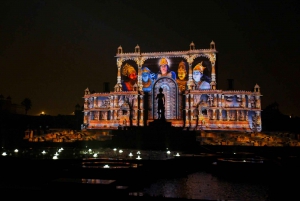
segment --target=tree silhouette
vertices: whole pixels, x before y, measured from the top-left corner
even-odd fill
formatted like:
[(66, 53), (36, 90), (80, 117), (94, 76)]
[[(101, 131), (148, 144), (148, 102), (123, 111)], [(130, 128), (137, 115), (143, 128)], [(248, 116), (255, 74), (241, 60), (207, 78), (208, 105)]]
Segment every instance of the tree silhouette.
[(29, 98), (25, 98), (21, 103), (22, 107), (23, 105), (25, 109), (25, 114), (27, 115), (28, 110), (31, 109), (32, 105), (32, 103), (30, 99)]

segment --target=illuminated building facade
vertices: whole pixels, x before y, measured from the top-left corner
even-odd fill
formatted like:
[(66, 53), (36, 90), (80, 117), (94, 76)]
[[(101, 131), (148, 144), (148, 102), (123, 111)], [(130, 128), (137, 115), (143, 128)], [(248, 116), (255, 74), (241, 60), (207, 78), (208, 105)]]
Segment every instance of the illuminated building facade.
[(84, 92), (84, 122), (83, 127), (86, 129), (115, 129), (126, 126), (149, 126), (150, 123), (158, 120), (158, 113), (156, 97), (162, 87), (165, 98), (165, 118), (172, 126), (177, 127), (189, 128), (199, 130), (216, 130), (256, 132), (262, 131), (261, 114), (261, 98), (260, 87), (256, 84), (253, 91), (233, 90), (223, 90), (217, 89), (216, 76), (216, 56), (217, 52), (214, 41), (211, 41), (209, 49), (196, 49), (193, 41), (190, 45), (190, 49), (186, 51), (160, 52), (152, 52), (144, 53), (140, 51), (140, 47), (137, 45), (134, 52), (130, 53), (124, 53), (122, 47), (118, 47), (116, 56), (117, 72), (117, 82), (114, 87), (114, 91), (106, 93), (91, 93), (88, 88)]

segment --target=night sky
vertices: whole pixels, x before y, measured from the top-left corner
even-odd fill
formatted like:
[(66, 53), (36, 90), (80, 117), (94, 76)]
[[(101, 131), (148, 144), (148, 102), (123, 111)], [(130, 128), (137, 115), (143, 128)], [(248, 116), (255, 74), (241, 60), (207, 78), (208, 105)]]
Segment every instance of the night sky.
[(217, 52), (217, 89), (228, 90), (228, 79), (234, 79), (234, 89), (252, 91), (255, 84), (261, 86), (262, 100), (262, 109), (274, 102), (278, 102), (280, 111), (284, 114), (300, 116), (299, 100), (300, 82), (299, 58), (300, 34), (299, 28), (300, 16), (299, 3), (295, 0), (252, 1), (248, 0), (193, 0), (177, 1), (159, 0), (126, 0), (122, 1), (86, 0), (1, 0), (0, 12), (0, 92), (5, 98), (10, 96), (13, 103), (20, 104), (25, 97), (32, 100), (32, 109), (28, 111), (28, 115), (39, 115), (42, 111), (50, 115), (65, 115), (72, 114), (76, 104), (83, 105), (84, 90), (88, 87), (92, 91), (103, 92), (103, 82), (110, 82), (111, 91), (117, 81), (116, 53), (118, 46), (122, 46), (124, 52), (134, 52), (134, 48), (138, 44), (142, 52), (187, 51), (191, 42), (195, 43), (196, 49), (208, 49), (211, 41), (215, 41)]

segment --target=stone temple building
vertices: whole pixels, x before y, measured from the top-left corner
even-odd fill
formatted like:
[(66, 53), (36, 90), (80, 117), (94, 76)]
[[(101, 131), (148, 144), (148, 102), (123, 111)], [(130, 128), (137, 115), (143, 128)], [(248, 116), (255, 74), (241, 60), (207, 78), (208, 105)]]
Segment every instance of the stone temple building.
[[(254, 84), (253, 91), (235, 90), (223, 90), (217, 88), (216, 69), (217, 52), (215, 44), (213, 40), (209, 45), (209, 49), (197, 49), (192, 41), (188, 50), (181, 51), (161, 52), (141, 52), (138, 44), (135, 48), (133, 52), (124, 53), (121, 46), (117, 48), (116, 59), (117, 74), (114, 90), (106, 93), (91, 93), (87, 87), (84, 92), (84, 120), (83, 129), (117, 129), (121, 127), (145, 127), (151, 125), (152, 122), (163, 121), (174, 127), (180, 127), (198, 130), (233, 131), (259, 132), (262, 130), (261, 113), (261, 96), (259, 84)], [(163, 111), (159, 110), (157, 96), (161, 87), (164, 98)], [(165, 117), (160, 119), (161, 115)]]

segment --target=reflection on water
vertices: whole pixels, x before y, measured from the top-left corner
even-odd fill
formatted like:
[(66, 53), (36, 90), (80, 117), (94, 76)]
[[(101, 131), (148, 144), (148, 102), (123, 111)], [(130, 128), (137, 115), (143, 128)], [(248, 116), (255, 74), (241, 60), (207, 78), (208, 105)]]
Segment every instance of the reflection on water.
[[(57, 188), (57, 184), (64, 188), (82, 188), (89, 189), (95, 187), (103, 192), (123, 193), (130, 196), (145, 196), (207, 200), (249, 200), (254, 201), (269, 200), (288, 200), (287, 197), (299, 196), (297, 183), (300, 179), (299, 170), (299, 159), (292, 157), (285, 158), (285, 163), (269, 166), (265, 162), (246, 163), (248, 156), (241, 161), (232, 160), (231, 155), (224, 160), (219, 159), (214, 165), (205, 165), (214, 155), (205, 154), (191, 155), (171, 150), (156, 151), (128, 149), (119, 149), (101, 148), (91, 149), (86, 146), (85, 148), (74, 148), (44, 147), (24, 149), (2, 149), (0, 159), (7, 163), (6, 170), (16, 172), (12, 175), (4, 174), (0, 180), (0, 189), (9, 188), (28, 189)], [(3, 160), (15, 158), (29, 159), (31, 160)], [(137, 156), (143, 159), (138, 161)], [(190, 169), (194, 164), (196, 168)], [(57, 160), (52, 158), (57, 155)], [(197, 160), (206, 161), (201, 163)], [(33, 163), (23, 163), (30, 161)]]
[(256, 200), (254, 201), (266, 200), (267, 195), (268, 191), (268, 184), (245, 182), (247, 181), (231, 181), (223, 180), (217, 177), (210, 173), (206, 172), (198, 172), (190, 174), (185, 178), (167, 179), (159, 180), (148, 187), (144, 189), (145, 195), (166, 197), (173, 198), (201, 199), (208, 200)]

